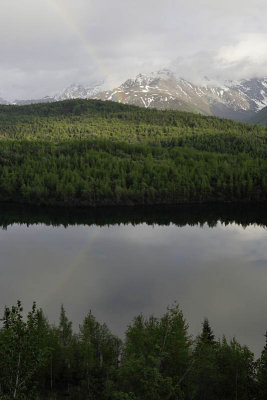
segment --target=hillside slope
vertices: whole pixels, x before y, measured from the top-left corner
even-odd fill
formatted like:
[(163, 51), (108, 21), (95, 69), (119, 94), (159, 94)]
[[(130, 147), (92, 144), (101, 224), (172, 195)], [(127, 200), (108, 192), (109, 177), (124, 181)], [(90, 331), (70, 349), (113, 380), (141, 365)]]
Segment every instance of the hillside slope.
[(267, 127), (267, 107), (264, 108), (253, 116), (249, 121), (250, 123), (255, 124), (266, 125)]
[(258, 201), (265, 202), (267, 198), (267, 141), (266, 128), (191, 113), (140, 108), (111, 102), (104, 102), (97, 100), (71, 100), (62, 102), (23, 106), (0, 106), (0, 200), (34, 204), (80, 206), (154, 204), (171, 204), (199, 202)]
[(184, 108), (186, 104), (191, 107), (192, 111), (204, 114), (241, 121), (246, 121), (258, 111), (267, 105), (267, 78), (244, 80), (237, 82), (228, 81), (221, 84), (217, 83), (213, 83), (207, 79), (201, 84), (196, 84), (180, 77), (178, 77), (172, 72), (168, 70), (163, 70), (158, 72), (145, 75), (140, 73), (135, 79), (129, 79), (120, 86), (110, 91), (99, 93), (94, 97), (104, 100), (109, 100), (118, 101), (127, 104), (133, 104), (147, 108), (152, 107), (159, 109), (187, 110)]

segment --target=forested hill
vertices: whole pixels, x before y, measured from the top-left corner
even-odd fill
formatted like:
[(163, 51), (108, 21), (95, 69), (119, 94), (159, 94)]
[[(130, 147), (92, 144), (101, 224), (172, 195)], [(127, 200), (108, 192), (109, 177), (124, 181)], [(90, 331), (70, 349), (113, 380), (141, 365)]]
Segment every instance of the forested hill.
[(69, 205), (95, 205), (172, 204), (192, 202), (225, 201), (267, 201), (267, 127), (239, 123), (228, 120), (177, 111), (161, 111), (153, 109), (145, 109), (113, 102), (104, 102), (96, 100), (69, 100), (60, 102), (22, 106), (0, 106), (0, 199), (25, 203)]
[(116, 102), (109, 101), (91, 100), (76, 99), (74, 100), (68, 100), (49, 103), (32, 104), (23, 106), (9, 105), (0, 105), (1, 124), (4, 122), (31, 122), (37, 118), (50, 117), (59, 117), (62, 119), (78, 116), (83, 118), (90, 117), (97, 117), (104, 118), (109, 120), (113, 118), (126, 121), (144, 122), (142, 123), (164, 126), (187, 127), (192, 128), (197, 125), (203, 128), (209, 128), (225, 129), (225, 127), (232, 129), (238, 129), (244, 131), (252, 130), (248, 124), (242, 123), (210, 116), (205, 116), (201, 114), (171, 110), (158, 110), (152, 108), (148, 109), (131, 105), (127, 105)]
[(4, 139), (53, 141), (54, 142), (80, 139), (104, 139), (135, 143), (152, 144), (193, 147), (197, 149), (209, 151), (237, 153), (244, 152), (254, 156), (260, 154), (266, 156), (267, 143), (266, 128), (192, 113), (175, 111), (161, 111), (154, 109), (146, 109), (108, 101), (88, 100), (77, 99), (51, 103), (36, 104), (25, 106), (0, 106), (0, 138)]

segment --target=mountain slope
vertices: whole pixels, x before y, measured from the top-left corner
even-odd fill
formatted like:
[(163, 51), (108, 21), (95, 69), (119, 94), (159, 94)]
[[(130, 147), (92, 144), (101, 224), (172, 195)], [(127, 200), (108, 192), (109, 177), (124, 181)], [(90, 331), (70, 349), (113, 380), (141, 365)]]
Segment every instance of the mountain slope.
[(106, 100), (148, 108), (155, 108), (161, 110), (175, 110), (186, 111), (241, 121), (248, 121), (259, 111), (267, 105), (267, 78), (244, 80), (238, 82), (228, 81), (221, 85), (212, 83), (206, 77), (201, 85), (198, 85), (176, 76), (172, 71), (166, 69), (148, 74), (139, 74), (136, 78), (127, 80), (118, 87), (112, 90), (104, 91), (104, 83), (93, 83), (85, 87), (80, 84), (75, 84), (71, 85), (61, 92), (55, 95), (36, 100), (17, 100), (12, 104), (23, 105), (35, 103), (52, 102), (71, 99), (92, 99)]
[(267, 127), (267, 107), (264, 107), (264, 108), (253, 116), (249, 121), (251, 124), (255, 124), (266, 125)]
[(56, 101), (54, 97), (46, 96), (46, 97), (39, 99), (20, 100), (16, 100), (11, 104), (21, 106), (34, 104), (49, 103), (54, 102)]
[(73, 84), (68, 87), (65, 89), (60, 93), (54, 96), (55, 101), (81, 98), (79, 99), (87, 99), (92, 97), (98, 93), (103, 90), (103, 83), (94, 83), (96, 84), (92, 84), (88, 87), (84, 87), (83, 85), (79, 84)]
[(178, 78), (171, 71), (163, 70), (158, 72), (147, 75), (140, 74), (134, 79), (130, 79), (114, 90), (99, 93), (94, 97), (103, 100), (110, 100), (122, 102), (128, 104), (133, 104), (148, 108), (183, 110), (190, 109), (190, 111), (241, 121), (246, 121), (260, 109), (267, 105), (267, 79), (260, 79), (244, 80), (238, 83), (227, 82), (224, 86), (213, 86), (207, 80), (207, 84), (200, 86), (192, 83), (182, 78)]
[[(84, 85), (78, 84), (72, 84), (62, 91), (53, 96), (47, 96), (43, 98), (38, 99), (34, 99), (14, 100), (12, 104), (21, 106), (26, 105), (32, 104), (47, 103), (66, 100), (77, 99), (87, 99), (91, 98), (104, 89), (102, 83), (95, 83), (97, 84), (92, 84), (87, 87), (82, 86)], [(0, 104), (9, 104), (7, 103), (2, 103), (0, 98)]]
[(254, 78), (249, 80), (243, 80), (236, 84), (232, 86), (232, 89), (242, 94), (246, 95), (249, 100), (252, 112), (258, 112), (267, 105), (267, 78), (263, 78), (259, 79), (258, 78)]

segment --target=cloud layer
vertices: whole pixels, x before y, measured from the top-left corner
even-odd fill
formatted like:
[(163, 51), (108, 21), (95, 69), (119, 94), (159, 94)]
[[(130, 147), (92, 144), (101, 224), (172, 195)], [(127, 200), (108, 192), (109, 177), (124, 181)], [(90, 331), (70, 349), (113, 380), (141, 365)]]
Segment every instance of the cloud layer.
[(140, 72), (146, 72), (175, 64), (178, 73), (187, 74), (189, 79), (199, 79), (202, 75), (219, 76), (236, 79), (257, 76), (267, 75), (267, 56), (265, 51), (267, 35), (266, 21), (267, 5), (263, 0), (257, 0), (253, 2), (236, 0), (220, 2), (216, 0), (189, 0), (185, 3), (180, 0), (135, 0), (97, 0), (11, 0), (1, 0), (0, 27), (0, 96), (8, 98), (22, 98), (37, 97), (55, 93), (73, 82), (89, 83), (93, 81), (105, 79), (111, 87)]

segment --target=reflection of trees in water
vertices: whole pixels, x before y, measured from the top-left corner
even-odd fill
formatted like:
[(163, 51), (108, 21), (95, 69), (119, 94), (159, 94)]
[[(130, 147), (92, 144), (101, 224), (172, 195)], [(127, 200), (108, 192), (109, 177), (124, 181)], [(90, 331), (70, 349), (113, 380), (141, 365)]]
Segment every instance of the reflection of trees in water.
[(136, 207), (110, 207), (88, 208), (79, 208), (45, 207), (27, 206), (15, 204), (9, 204), (3, 203), (0, 209), (0, 226), (4, 228), (15, 223), (28, 225), (41, 223), (54, 226), (85, 225), (96, 225), (101, 226), (105, 225), (126, 224), (131, 224), (136, 225), (141, 223), (163, 225), (174, 224), (178, 226), (191, 225), (202, 225), (206, 224), (210, 227), (216, 226), (219, 221), (225, 224), (236, 223), (245, 227), (252, 224), (267, 227), (267, 212), (265, 204), (244, 204), (242, 203), (193, 205)]

